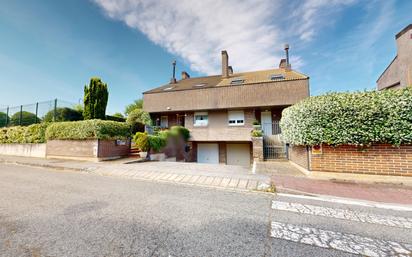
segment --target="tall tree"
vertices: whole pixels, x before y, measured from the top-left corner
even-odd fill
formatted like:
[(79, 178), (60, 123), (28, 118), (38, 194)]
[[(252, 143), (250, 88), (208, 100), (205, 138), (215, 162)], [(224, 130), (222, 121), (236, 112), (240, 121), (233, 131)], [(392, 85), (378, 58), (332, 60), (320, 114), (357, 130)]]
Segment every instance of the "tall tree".
[(133, 111), (136, 109), (142, 109), (143, 107), (143, 99), (138, 99), (133, 102), (133, 103), (126, 106), (125, 111), (126, 116), (127, 116)]
[(89, 86), (86, 85), (84, 89), (84, 109), (83, 113), (84, 119), (105, 119), (105, 116), (108, 99), (108, 91), (107, 84), (102, 82), (100, 78), (91, 78)]

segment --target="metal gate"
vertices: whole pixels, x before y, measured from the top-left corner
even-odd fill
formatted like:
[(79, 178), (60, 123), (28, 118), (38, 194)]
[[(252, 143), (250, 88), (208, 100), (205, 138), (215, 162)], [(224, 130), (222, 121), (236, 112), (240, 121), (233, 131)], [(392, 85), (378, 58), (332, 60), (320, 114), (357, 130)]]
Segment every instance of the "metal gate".
[(286, 147), (284, 143), (282, 142), (281, 137), (281, 129), (279, 123), (279, 121), (274, 121), (271, 123), (266, 123), (262, 124), (263, 136), (263, 148), (264, 158), (265, 160), (276, 159), (285, 159), (286, 157)]

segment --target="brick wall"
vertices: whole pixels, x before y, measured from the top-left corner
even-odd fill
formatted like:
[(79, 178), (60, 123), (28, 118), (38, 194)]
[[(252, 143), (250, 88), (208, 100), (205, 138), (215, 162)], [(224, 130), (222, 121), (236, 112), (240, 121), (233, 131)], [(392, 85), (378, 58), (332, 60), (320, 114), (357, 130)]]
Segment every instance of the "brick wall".
[(353, 146), (343, 146), (333, 147), (326, 145), (322, 145), (322, 154), (316, 155), (311, 155), (311, 171), (336, 172), (383, 175), (412, 176), (412, 145), (404, 145), (398, 148), (384, 144), (378, 144), (363, 149)]
[(288, 149), (288, 155), (289, 160), (308, 170), (310, 169), (309, 164), (308, 166), (309, 162), (308, 157), (309, 157), (307, 147), (305, 146), (296, 146), (290, 145)]

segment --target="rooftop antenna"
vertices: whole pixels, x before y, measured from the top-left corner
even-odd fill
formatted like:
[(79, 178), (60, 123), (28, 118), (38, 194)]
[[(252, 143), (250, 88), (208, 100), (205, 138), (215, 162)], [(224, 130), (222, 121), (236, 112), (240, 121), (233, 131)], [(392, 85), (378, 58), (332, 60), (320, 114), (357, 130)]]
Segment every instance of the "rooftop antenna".
[(171, 83), (176, 83), (175, 70), (176, 72), (176, 61), (175, 59), (172, 63), (173, 67), (173, 71), (172, 78), (170, 83), (173, 84)]

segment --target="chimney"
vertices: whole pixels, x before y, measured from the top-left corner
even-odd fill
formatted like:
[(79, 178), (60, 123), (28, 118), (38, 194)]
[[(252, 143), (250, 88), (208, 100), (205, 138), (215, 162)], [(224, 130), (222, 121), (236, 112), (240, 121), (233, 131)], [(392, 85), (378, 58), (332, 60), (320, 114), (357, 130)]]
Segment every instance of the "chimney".
[[(290, 70), (291, 68), (291, 66), (289, 60), (289, 44), (285, 44), (284, 47), (285, 52), (286, 56), (285, 63), (286, 61), (285, 66), (286, 66), (285, 68), (286, 70)], [(282, 64), (282, 61), (281, 62)]]
[(229, 74), (228, 67), (228, 60), (229, 58), (227, 53), (224, 49), (221, 53), (222, 59), (222, 76), (223, 78), (227, 78), (229, 76), (228, 72)]
[(182, 71), (181, 76), (181, 78), (182, 80), (190, 78), (190, 76), (186, 71)]
[(173, 67), (173, 71), (171, 81), (170, 79), (170, 84), (173, 84), (177, 82), (176, 79), (175, 75), (176, 67), (176, 61), (175, 59), (172, 63)]
[(232, 66), (228, 66), (228, 74), (229, 76), (233, 75), (233, 70)]

